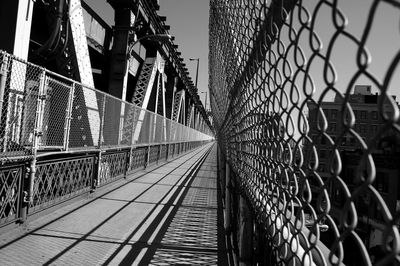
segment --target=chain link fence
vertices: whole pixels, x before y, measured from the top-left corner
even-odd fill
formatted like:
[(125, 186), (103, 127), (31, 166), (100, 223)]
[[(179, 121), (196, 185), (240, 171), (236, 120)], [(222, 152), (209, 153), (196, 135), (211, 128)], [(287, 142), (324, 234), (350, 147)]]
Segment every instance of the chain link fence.
[(0, 226), (14, 222), (25, 220), (27, 216), (60, 203), (123, 177), (134, 171), (173, 157), (175, 152), (169, 153), (171, 147), (183, 142), (186, 148), (190, 142), (193, 148), (213, 139), (209, 135), (177, 123), (161, 116), (57, 74), (19, 59), (0, 50)]
[(252, 260), (262, 263), (268, 260), (277, 265), (341, 265), (398, 265), (400, 261), (400, 237), (399, 233), (400, 211), (400, 116), (398, 103), (400, 80), (399, 66), (400, 57), (398, 23), (400, 11), (400, 2), (391, 0), (359, 1), (314, 0), (310, 1), (280, 0), (264, 1), (259, 0), (245, 1), (210, 0), (210, 59), (209, 64), (211, 103), (213, 119), (221, 149), (233, 173), (232, 177), (237, 193), (247, 198), (258, 228), (254, 234), (257, 243), (269, 242), (262, 247), (258, 245), (253, 251), (262, 253), (266, 248), (270, 259), (254, 256)]
[(0, 74), (0, 150), (0, 160), (4, 161), (12, 159), (32, 157), (34, 153), (46, 150), (66, 151), (72, 149), (77, 150), (103, 148), (128, 147), (135, 145), (147, 145), (174, 142), (204, 140), (212, 139), (208, 135), (172, 121), (166, 118), (109, 95), (26, 62), (4, 52), (0, 52), (1, 69)]

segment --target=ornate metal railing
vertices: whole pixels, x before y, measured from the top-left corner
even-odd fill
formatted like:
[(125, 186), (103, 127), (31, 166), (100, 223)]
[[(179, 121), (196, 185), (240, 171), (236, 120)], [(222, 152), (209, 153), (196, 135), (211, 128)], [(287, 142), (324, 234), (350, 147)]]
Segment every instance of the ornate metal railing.
[[(226, 185), (227, 218), (240, 215), (241, 209), (237, 196), (246, 198), (251, 208), (256, 230), (251, 234), (258, 244), (252, 247), (257, 256), (242, 257), (241, 246), (243, 238), (232, 236), (240, 242), (237, 246), (239, 259), (265, 264), (267, 260), (280, 265), (324, 265), (328, 264), (367, 265), (400, 264), (399, 209), (400, 201), (400, 139), (399, 106), (394, 96), (399, 97), (399, 64), (400, 56), (398, 24), (400, 5), (398, 1), (389, 0), (363, 1), (342, 1), (332, 0), (308, 1), (296, 0), (248, 1), (212, 0), (210, 7), (210, 89), (213, 118), (223, 156), (228, 162)], [(242, 236), (241, 227), (233, 223), (227, 228)]]
[(169, 146), (181, 145), (185, 150), (197, 147), (212, 139), (207, 133), (212, 132), (205, 128), (206, 132), (201, 132), (178, 123), (75, 81), (64, 77), (0, 51), (0, 226), (19, 220), (26, 220), (26, 215), (34, 213), (118, 179), (133, 171), (172, 157), (176, 152)]

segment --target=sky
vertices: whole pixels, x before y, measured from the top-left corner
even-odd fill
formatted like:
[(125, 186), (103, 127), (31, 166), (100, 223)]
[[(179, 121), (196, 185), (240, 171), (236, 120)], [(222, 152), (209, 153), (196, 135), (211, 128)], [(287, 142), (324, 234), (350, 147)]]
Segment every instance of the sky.
[[(195, 84), (197, 61), (189, 61), (189, 58), (199, 58), (199, 67), (198, 82), (199, 96), (203, 103), (206, 96), (206, 91), (209, 98), (208, 87), (208, 36), (209, 0), (159, 0), (160, 8), (158, 15), (167, 17), (166, 24), (170, 26), (169, 33), (175, 37), (174, 44), (179, 45), (178, 49), (181, 53), (192, 80)], [(114, 12), (110, 5), (104, 0), (83, 0), (110, 25), (114, 25)], [(208, 109), (210, 101), (207, 98), (207, 103)]]
[[(179, 45), (178, 50), (181, 52), (194, 84), (196, 79), (196, 61), (189, 61), (189, 58), (199, 58), (199, 69), (198, 86), (200, 99), (204, 102), (206, 94), (200, 92), (208, 92), (208, 32), (209, 10), (209, 0), (159, 0), (160, 7), (159, 14), (167, 17), (166, 24), (171, 26), (169, 33), (175, 37), (174, 43)], [(207, 108), (209, 108), (210, 99), (207, 99)], [(207, 97), (209, 97), (209, 93), (207, 93)]]
[[(158, 14), (167, 17), (166, 24), (171, 26), (169, 33), (175, 37), (174, 43), (179, 45), (178, 50), (181, 52), (192, 79), (195, 83), (196, 69), (196, 61), (189, 61), (189, 58), (200, 58), (198, 86), (200, 97), (204, 104), (205, 94), (200, 93), (208, 91), (208, 32), (209, 10), (209, 0), (159, 0), (160, 8)], [(398, 50), (400, 42), (399, 25), (400, 18), (399, 9), (392, 6), (382, 1), (377, 10), (370, 36), (367, 40), (366, 44), (372, 59), (369, 70), (381, 83), (384, 78), (394, 55)], [(344, 92), (356, 68), (356, 58), (357, 46), (345, 38), (341, 37), (336, 40), (331, 59), (337, 74), (337, 87), (340, 91)], [(369, 10), (372, 0), (339, 0), (339, 6), (348, 19), (347, 31), (359, 39), (366, 24)], [(326, 52), (329, 41), (334, 32), (331, 8), (323, 7), (318, 12), (317, 20), (318, 24), (314, 27), (324, 44), (324, 48), (322, 52)], [(104, 0), (84, 0), (111, 25), (114, 25), (113, 11), (110, 5)], [(323, 65), (319, 62), (313, 62), (311, 71), (315, 78), (316, 92), (314, 97), (316, 101), (325, 87), (321, 71)], [(389, 93), (397, 96), (397, 102), (400, 98), (400, 69), (396, 69), (389, 87)], [(355, 84), (373, 84), (368, 78), (361, 76)], [(303, 2), (311, 11), (315, 6), (317, 0), (308, 0)], [(306, 55), (310, 55), (308, 39), (304, 39), (302, 46)], [(334, 94), (327, 94), (325, 101), (333, 101)], [(377, 90), (372, 86), (373, 92), (377, 92)], [(211, 106), (208, 98), (207, 105)]]

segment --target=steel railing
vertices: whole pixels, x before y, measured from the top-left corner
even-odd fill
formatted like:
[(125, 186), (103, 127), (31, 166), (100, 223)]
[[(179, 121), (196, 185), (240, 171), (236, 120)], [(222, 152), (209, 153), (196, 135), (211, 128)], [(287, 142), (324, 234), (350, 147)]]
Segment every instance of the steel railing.
[[(220, 162), (221, 171), (227, 175), (221, 182), (225, 192), (227, 226), (238, 258), (247, 265), (343, 265), (398, 265), (400, 256), (399, 211), (400, 188), (399, 184), (400, 138), (399, 106), (394, 96), (399, 97), (398, 67), (400, 50), (398, 45), (391, 45), (393, 39), (399, 39), (398, 20), (400, 6), (397, 1), (329, 1), (261, 0), (249, 1), (211, 0), (210, 5), (210, 55), (209, 65), (212, 114), (222, 158), (227, 159)], [(251, 211), (252, 232), (243, 233), (246, 217), (242, 216), (243, 197)], [(247, 246), (242, 242), (250, 233), (253, 239)], [(252, 256), (243, 255), (248, 246), (252, 246)]]
[(27, 62), (4, 52), (0, 52), (0, 219), (0, 226), (19, 220), (26, 220), (26, 215), (39, 211), (125, 176), (130, 172), (169, 158), (210, 141), (212, 137), (203, 132), (188, 127), (97, 90)]

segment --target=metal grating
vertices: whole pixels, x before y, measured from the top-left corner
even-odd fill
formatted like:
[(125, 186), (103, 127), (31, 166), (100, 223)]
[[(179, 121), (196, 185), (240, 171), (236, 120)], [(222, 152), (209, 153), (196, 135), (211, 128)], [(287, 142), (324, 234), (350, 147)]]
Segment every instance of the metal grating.
[(113, 181), (122, 176), (126, 173), (127, 158), (127, 151), (123, 151), (121, 152), (112, 152), (106, 153), (101, 155), (101, 161), (100, 172), (98, 178), (98, 185), (100, 186), (108, 183)]
[(1, 167), (0, 170), (0, 225), (10, 222), (15, 221), (18, 217), (20, 209), (21, 199), (20, 191), (21, 181), (25, 171), (24, 172), (25, 165), (15, 165), (7, 167)]
[(131, 102), (140, 107), (142, 107), (143, 101), (144, 103), (145, 96), (148, 92), (148, 91), (152, 89), (155, 78), (157, 71), (157, 58), (155, 57), (153, 58), (146, 58), (146, 59), (143, 66), (143, 70), (141, 71), (137, 86), (136, 86), (133, 97)]
[(159, 159), (162, 160), (166, 160), (167, 155), (167, 151), (168, 147), (167, 145), (161, 145), (160, 148), (160, 155)]
[(158, 161), (159, 151), (159, 146), (153, 146), (149, 147), (149, 160), (148, 164), (153, 163)]
[(51, 206), (57, 203), (68, 199), (86, 191), (89, 191), (91, 187), (94, 170), (94, 156), (88, 156), (90, 157), (85, 157), (69, 159), (64, 159), (38, 162), (35, 175), (33, 191), (33, 200), (29, 204), (29, 212), (31, 213)]
[(147, 147), (139, 147), (141, 148), (136, 148), (131, 151), (131, 153), (130, 160), (131, 158), (129, 170), (132, 170), (140, 168), (145, 166), (146, 159), (147, 153)]

